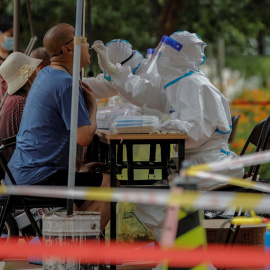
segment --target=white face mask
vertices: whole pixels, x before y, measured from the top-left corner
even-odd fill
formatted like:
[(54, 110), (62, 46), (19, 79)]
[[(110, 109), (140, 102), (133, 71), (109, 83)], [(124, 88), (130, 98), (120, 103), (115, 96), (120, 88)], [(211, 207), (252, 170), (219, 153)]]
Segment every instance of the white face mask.
[(14, 40), (13, 37), (4, 36), (3, 34), (4, 40), (3, 44), (2, 42), (1, 45), (2, 46), (4, 50), (8, 51), (12, 51), (13, 49)]

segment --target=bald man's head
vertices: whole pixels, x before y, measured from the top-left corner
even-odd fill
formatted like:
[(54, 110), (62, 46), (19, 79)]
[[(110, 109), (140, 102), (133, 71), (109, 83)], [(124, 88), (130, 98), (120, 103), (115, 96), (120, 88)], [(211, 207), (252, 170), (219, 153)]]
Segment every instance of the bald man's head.
[(61, 23), (49, 29), (45, 35), (43, 39), (43, 43), (46, 50), (50, 57), (57, 56), (61, 54), (62, 50), (62, 46), (73, 39), (75, 34), (75, 30), (73, 26), (70, 25), (65, 23)]
[(48, 66), (49, 64), (50, 66), (50, 58), (45, 48), (44, 47), (40, 47), (35, 49), (31, 52), (30, 57), (38, 59), (42, 59), (42, 61), (40, 65), (42, 65), (44, 67)]

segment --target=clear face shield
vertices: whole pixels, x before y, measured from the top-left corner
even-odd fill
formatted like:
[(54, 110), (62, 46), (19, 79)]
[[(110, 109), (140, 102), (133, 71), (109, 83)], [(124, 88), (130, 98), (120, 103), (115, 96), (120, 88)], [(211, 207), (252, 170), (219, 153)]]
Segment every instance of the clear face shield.
[(175, 40), (165, 35), (164, 35), (161, 40), (157, 47), (156, 47), (154, 52), (151, 57), (148, 63), (145, 67), (144, 72), (148, 74), (151, 74), (158, 60), (165, 51), (172, 48), (179, 52), (182, 48), (184, 46)]

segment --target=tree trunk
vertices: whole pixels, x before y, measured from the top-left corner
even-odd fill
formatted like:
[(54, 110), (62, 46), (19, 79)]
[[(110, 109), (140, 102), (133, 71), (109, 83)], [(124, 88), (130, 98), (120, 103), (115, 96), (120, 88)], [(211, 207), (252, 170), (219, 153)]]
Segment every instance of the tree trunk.
[(158, 27), (157, 38), (157, 42), (159, 42), (163, 35), (165, 35), (170, 36), (175, 30), (176, 32), (177, 19), (180, 12), (182, 8), (186, 1), (187, 0), (166, 0), (164, 6), (158, 19)]
[(265, 44), (264, 39), (265, 35), (264, 31), (260, 30), (257, 37), (258, 46), (257, 51), (259, 55), (264, 55), (265, 51)]
[(218, 63), (217, 61), (218, 66), (217, 71), (218, 69), (219, 85), (220, 83), (219, 87), (222, 92), (224, 89), (223, 73), (225, 62), (225, 44), (224, 39), (221, 33), (220, 35), (219, 33), (218, 38)]
[(158, 20), (159, 15), (161, 10), (161, 6), (158, 1), (159, 0), (149, 0), (149, 6), (151, 14), (151, 15), (154, 19)]

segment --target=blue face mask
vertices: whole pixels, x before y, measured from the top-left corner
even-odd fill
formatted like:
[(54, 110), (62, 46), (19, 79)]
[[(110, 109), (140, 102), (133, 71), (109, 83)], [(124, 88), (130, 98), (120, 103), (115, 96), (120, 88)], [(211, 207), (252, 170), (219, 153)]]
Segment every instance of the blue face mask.
[(8, 51), (12, 51), (13, 49), (13, 37), (10, 37), (4, 36), (4, 41), (1, 45), (4, 50)]

